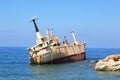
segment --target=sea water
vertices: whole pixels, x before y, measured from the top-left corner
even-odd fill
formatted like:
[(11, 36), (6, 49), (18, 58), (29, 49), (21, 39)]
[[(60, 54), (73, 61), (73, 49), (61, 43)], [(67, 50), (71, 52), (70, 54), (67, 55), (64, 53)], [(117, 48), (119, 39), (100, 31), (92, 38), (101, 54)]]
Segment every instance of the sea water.
[(87, 48), (86, 51), (87, 60), (83, 61), (74, 62), (61, 64), (52, 64), (36, 65), (30, 64), (30, 62), (28, 58), (29, 56), (28, 52), (25, 47), (0, 47), (0, 80), (120, 80), (120, 72), (116, 72), (100, 71), (95, 71), (94, 69), (94, 65), (95, 61), (103, 58), (109, 55), (114, 54), (118, 54), (120, 53), (120, 49), (116, 49), (96, 48)]

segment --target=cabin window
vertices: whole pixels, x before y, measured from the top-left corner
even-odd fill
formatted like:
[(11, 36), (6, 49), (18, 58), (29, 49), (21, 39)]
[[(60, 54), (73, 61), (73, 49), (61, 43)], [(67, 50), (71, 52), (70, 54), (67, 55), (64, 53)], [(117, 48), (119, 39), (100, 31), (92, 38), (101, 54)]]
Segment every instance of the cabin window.
[(53, 40), (50, 40), (49, 44), (50, 42), (50, 44), (53, 43)]
[(44, 42), (44, 38), (41, 38), (42, 42)]
[(40, 47), (42, 47), (42, 44), (37, 45)]
[(75, 42), (74, 45), (76, 45)]

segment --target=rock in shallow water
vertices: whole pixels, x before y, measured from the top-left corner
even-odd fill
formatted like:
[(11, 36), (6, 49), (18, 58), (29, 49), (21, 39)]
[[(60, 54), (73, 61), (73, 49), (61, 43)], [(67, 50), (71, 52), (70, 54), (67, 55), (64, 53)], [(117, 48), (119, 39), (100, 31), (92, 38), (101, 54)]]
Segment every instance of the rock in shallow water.
[(96, 63), (95, 70), (100, 71), (120, 71), (120, 55), (111, 55), (102, 60), (100, 60)]

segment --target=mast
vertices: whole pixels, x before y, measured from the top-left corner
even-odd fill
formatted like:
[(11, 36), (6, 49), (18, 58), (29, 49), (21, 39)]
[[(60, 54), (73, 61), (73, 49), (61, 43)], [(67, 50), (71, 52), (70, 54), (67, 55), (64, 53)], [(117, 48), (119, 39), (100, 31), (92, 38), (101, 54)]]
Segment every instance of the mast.
[(35, 28), (35, 31), (38, 32), (39, 32), (39, 30), (36, 24), (35, 19), (34, 17), (32, 20), (34, 24)]
[(65, 45), (68, 45), (69, 43), (65, 35), (64, 37)]
[(74, 42), (74, 44), (79, 44), (79, 42), (78, 42), (74, 33), (74, 31), (71, 32)]
[(40, 32), (38, 28), (35, 20), (37, 19), (33, 18), (31, 19), (34, 25), (36, 33), (36, 43), (38, 44), (42, 43), (42, 34), (41, 36)]

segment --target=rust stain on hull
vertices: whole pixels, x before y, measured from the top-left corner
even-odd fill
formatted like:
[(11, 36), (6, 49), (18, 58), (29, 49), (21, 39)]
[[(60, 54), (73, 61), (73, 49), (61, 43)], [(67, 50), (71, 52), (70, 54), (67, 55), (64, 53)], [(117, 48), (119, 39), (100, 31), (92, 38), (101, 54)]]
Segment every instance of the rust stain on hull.
[(55, 64), (62, 63), (73, 62), (77, 61), (86, 60), (86, 56), (85, 52), (81, 53), (80, 53), (68, 56), (63, 57), (56, 59), (43, 63), (42, 62), (40, 58), (40, 56), (35, 57), (35, 58), (30, 57), (30, 59), (31, 63), (38, 64)]
[(58, 59), (56, 59), (52, 61), (47, 62), (45, 63), (53, 64), (64, 63), (68, 62), (72, 62), (79, 61), (87, 59), (86, 58), (85, 52), (81, 53), (68, 56)]

